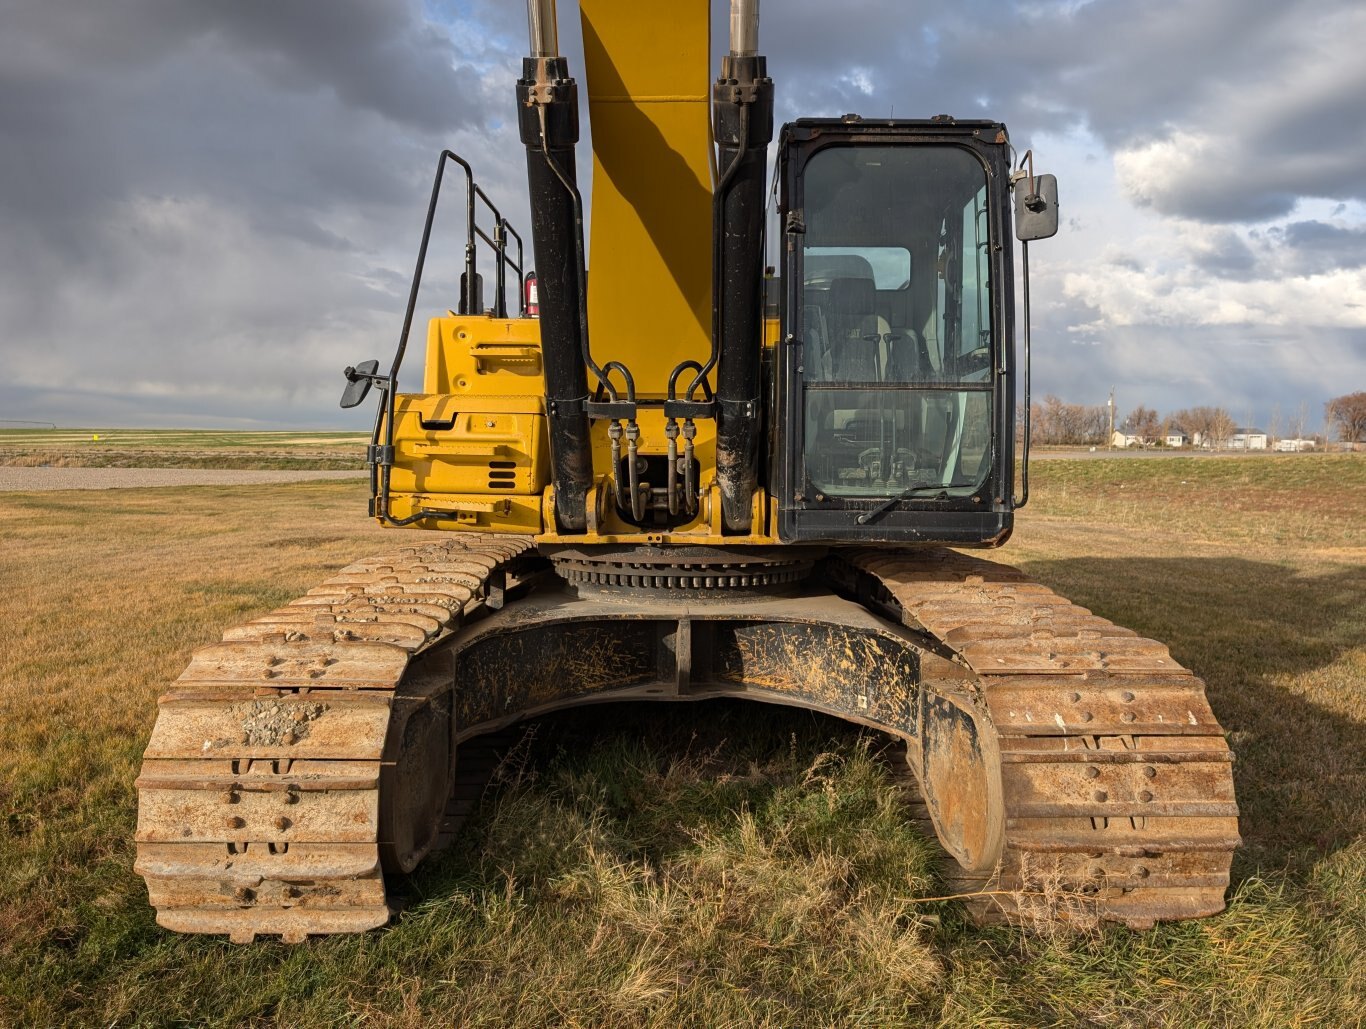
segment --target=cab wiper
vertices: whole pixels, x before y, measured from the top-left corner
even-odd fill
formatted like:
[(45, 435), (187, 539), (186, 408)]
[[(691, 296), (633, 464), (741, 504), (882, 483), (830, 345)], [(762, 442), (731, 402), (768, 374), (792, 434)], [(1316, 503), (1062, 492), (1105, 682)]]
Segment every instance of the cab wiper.
[(917, 484), (908, 487), (871, 511), (858, 515), (855, 523), (862, 525), (867, 524), (887, 511), (897, 504), (923, 492), (939, 492), (940, 496), (934, 499), (940, 499), (946, 497), (946, 490), (963, 484), (950, 482), (935, 484)]

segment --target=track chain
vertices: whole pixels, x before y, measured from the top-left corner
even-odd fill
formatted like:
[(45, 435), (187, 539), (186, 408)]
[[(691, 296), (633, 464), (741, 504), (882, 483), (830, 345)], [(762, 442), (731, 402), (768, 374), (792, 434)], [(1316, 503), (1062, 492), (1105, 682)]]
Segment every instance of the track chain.
[[(451, 702), (452, 680), (435, 647), (481, 609), (499, 606), (506, 580), (532, 546), (530, 538), (463, 534), (354, 563), (292, 603), (227, 632), (221, 643), (201, 649), (163, 698), (139, 779), (138, 872), (144, 876), (160, 925), (179, 931), (227, 934), (237, 942), (272, 933), (294, 942), (314, 934), (365, 930), (389, 920), (383, 866), (411, 867), (430, 846), (444, 843), (470, 805), (472, 768), (463, 761), (454, 795), (431, 840), (386, 839), (393, 812), (381, 809), (381, 779), (395, 774), (408, 735), (419, 735), (424, 707)], [(996, 729), (1005, 814), (1004, 851), (994, 868), (957, 870), (957, 882), (987, 884), (974, 908), (980, 917), (1054, 918), (1085, 914), (1144, 928), (1157, 920), (1203, 916), (1222, 909), (1232, 850), (1239, 843), (1229, 753), (1199, 679), (1174, 661), (1166, 647), (1109, 623), (1002, 565), (945, 551), (888, 554), (866, 550), (842, 559), (872, 579), (879, 598), (934, 650), (964, 666), (983, 716)], [(489, 754), (468, 764), (493, 767)]]
[(947, 551), (890, 554), (866, 550), (845, 560), (874, 578), (907, 627), (928, 636), (974, 674), (978, 701), (998, 735), (1005, 816), (1005, 848), (995, 869), (961, 869), (961, 878), (985, 883), (984, 895), (974, 902), (975, 914), (986, 919), (1100, 918), (1143, 929), (1160, 920), (1200, 917), (1222, 911), (1233, 849), (1239, 842), (1229, 749), (1198, 677), (1175, 662), (1166, 646), (1112, 624), (1028, 579), (1015, 568)]
[(161, 700), (139, 779), (136, 871), (145, 878), (159, 924), (176, 931), (226, 934), (239, 943), (270, 933), (296, 943), (311, 934), (358, 931), (384, 924), (390, 916), (380, 862), (390, 841), (381, 838), (380, 776), (399, 759), (405, 719), (429, 703), (449, 703), (450, 679), (421, 674), (421, 658), (484, 606), (498, 606), (507, 569), (533, 546), (530, 537), (463, 534), (354, 563), (292, 603), (226, 632), (223, 642), (197, 650), (188, 667)]

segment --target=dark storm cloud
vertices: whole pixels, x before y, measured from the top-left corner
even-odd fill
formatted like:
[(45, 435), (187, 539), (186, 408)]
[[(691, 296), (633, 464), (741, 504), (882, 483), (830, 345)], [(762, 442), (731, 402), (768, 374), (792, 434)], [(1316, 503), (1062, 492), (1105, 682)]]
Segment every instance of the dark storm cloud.
[(1294, 262), (1301, 268), (1311, 273), (1327, 271), (1339, 268), (1366, 268), (1366, 227), (1348, 228), (1313, 220), (1294, 222), (1267, 230), (1266, 235), (1271, 241), (1293, 255)]
[(324, 202), (393, 202), (403, 189), (383, 155), (409, 131), (438, 133), (483, 121), (481, 86), (471, 70), (456, 67), (453, 45), (421, 20), (418, 8), (404, 0), (345, 0), (324, 5), (241, 0), (231, 3), (144, 0), (96, 6), (27, 0), (9, 17), (0, 43), (0, 133), (17, 160), (0, 166), (0, 202), (21, 218), (63, 220), (129, 194), (204, 191), (247, 206), (307, 207), (311, 198)]
[(16, 382), (0, 400), (6, 416), (152, 424), (176, 412), (183, 423), (249, 418), (328, 421), (336, 367), (391, 345), (410, 259), (434, 152), (460, 133), (483, 130), (490, 110), (484, 82), (458, 41), (427, 20), (417, 0), (332, 0), (326, 4), (256, 0), (135, 0), (105, 5), (25, 0), (7, 6), (0, 35), (0, 317), (7, 369)]
[(1366, 10), (1355, 0), (1204, 0), (1198, 5), (1168, 0), (1139, 4), (1121, 2), (1000, 4), (975, 0), (953, 5), (882, 0), (836, 4), (798, 0), (766, 20), (763, 35), (783, 107), (818, 107), (802, 113), (840, 114), (847, 109), (869, 115), (923, 116), (940, 112), (1005, 120), (1017, 141), (1083, 126), (1114, 151), (1134, 151), (1126, 183), (1133, 199), (1160, 212), (1215, 222), (1258, 221), (1287, 214), (1300, 196), (1366, 199), (1366, 103), (1366, 65), (1356, 57), (1356, 46), (1366, 35)]
[(90, 4), (72, 0), (20, 0), (17, 9), (7, 15), (5, 60), (34, 75), (66, 76), (75, 68), (92, 77), (155, 63), (184, 47), (202, 43), (209, 49), (236, 56), (248, 67), (286, 91), (329, 90), (348, 108), (372, 111), (392, 121), (424, 129), (445, 129), (472, 118), (468, 103), (473, 81), (453, 67), (451, 41), (422, 18), (419, 5), (409, 0), (330, 0), (326, 4), (281, 0), (122, 0), (118, 3)]

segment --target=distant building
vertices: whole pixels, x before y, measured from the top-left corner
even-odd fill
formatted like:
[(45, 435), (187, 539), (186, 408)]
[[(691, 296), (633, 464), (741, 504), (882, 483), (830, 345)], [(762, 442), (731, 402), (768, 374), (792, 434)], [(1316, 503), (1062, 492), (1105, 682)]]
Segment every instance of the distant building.
[(1143, 446), (1146, 442), (1144, 437), (1134, 434), (1128, 434), (1120, 430), (1115, 430), (1111, 439), (1111, 447), (1124, 448), (1135, 446)]
[(1165, 434), (1164, 441), (1167, 446), (1177, 448), (1184, 447), (1190, 445), (1190, 437), (1182, 430), (1178, 428), (1172, 428)]
[(1311, 438), (1300, 438), (1285, 438), (1277, 440), (1274, 445), (1274, 450), (1281, 452), (1305, 452), (1314, 450), (1316, 441)]
[(1229, 444), (1231, 449), (1240, 450), (1266, 450), (1268, 446), (1268, 437), (1264, 431), (1256, 428), (1240, 428), (1236, 428)]

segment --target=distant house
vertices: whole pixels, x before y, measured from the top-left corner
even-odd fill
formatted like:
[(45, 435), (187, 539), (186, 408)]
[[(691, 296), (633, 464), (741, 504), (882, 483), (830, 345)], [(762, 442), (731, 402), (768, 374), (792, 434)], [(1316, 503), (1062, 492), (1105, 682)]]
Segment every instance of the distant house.
[(1134, 434), (1129, 434), (1119, 430), (1114, 430), (1111, 440), (1111, 447), (1123, 448), (1146, 445), (1144, 437)]
[(1285, 438), (1277, 440), (1274, 445), (1274, 450), (1281, 452), (1303, 452), (1312, 451), (1315, 447), (1315, 441), (1311, 438)]
[(1165, 444), (1170, 447), (1178, 448), (1190, 445), (1190, 437), (1182, 430), (1178, 428), (1173, 428), (1168, 430), (1164, 438)]
[(1266, 433), (1261, 429), (1240, 427), (1235, 430), (1230, 442), (1230, 448), (1237, 450), (1266, 450), (1268, 446), (1268, 438)]

